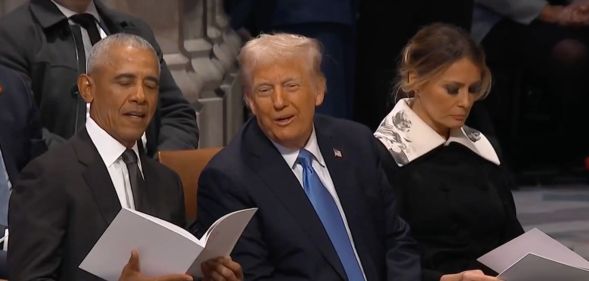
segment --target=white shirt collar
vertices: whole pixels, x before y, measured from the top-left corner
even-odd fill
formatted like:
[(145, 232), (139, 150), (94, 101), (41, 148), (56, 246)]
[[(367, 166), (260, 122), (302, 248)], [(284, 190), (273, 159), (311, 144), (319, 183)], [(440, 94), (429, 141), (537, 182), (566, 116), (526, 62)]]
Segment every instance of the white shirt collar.
[[(312, 133), (309, 139), (304, 147), (304, 149), (308, 150), (314, 156), (316, 161), (323, 167), (326, 167), (325, 162), (320, 151), (318, 144), (314, 127), (313, 128)], [(298, 149), (293, 149), (287, 148), (273, 141), (272, 142), (274, 145), (281, 154), (286, 161), (290, 168), (294, 168), (296, 163), (297, 158), (300, 150)]]
[(393, 109), (383, 120), (374, 134), (387, 148), (399, 166), (403, 166), (420, 157), (432, 150), (441, 145), (449, 145), (452, 141), (463, 145), (481, 157), (497, 165), (501, 165), (499, 159), (493, 147), (487, 138), (480, 132), (467, 126), (451, 130), (448, 140), (441, 136), (418, 116), (409, 105), (412, 99), (406, 98), (400, 100)]
[[(86, 122), (86, 128), (88, 133), (98, 152), (103, 160), (106, 167), (108, 167), (118, 160), (119, 158), (126, 149), (126, 147), (119, 142), (110, 135), (95, 122), (92, 118), (88, 118)], [(132, 149), (136, 154), (139, 160), (139, 156), (137, 143), (135, 143), (132, 148)]]
[[(78, 14), (78, 13), (66, 7), (59, 4), (55, 1), (51, 0), (57, 7), (65, 17), (69, 19), (72, 16)], [(93, 0), (91, 2), (83, 13), (87, 13), (93, 15), (97, 21), (101, 22), (101, 20)]]

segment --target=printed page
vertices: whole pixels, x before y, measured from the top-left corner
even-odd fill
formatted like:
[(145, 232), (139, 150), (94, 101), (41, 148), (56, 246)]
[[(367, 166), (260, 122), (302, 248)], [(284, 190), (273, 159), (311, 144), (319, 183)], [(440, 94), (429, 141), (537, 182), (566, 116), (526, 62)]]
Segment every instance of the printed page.
[(251, 208), (232, 212), (222, 217), (215, 221), (203, 236), (200, 241), (206, 245), (205, 248), (192, 265), (188, 272), (190, 274), (198, 277), (202, 277), (200, 264), (206, 260), (220, 256), (229, 256), (241, 234), (257, 210), (257, 208)]
[(497, 272), (502, 272), (506, 270), (528, 254), (531, 253), (565, 264), (575, 267), (589, 269), (589, 262), (568, 248), (538, 229), (534, 228), (484, 255), (477, 259), (480, 262)]
[(203, 249), (198, 239), (185, 230), (164, 220), (133, 210), (122, 208), (113, 221), (80, 265), (80, 268), (108, 281), (117, 281), (123, 268), (127, 263), (133, 249), (138, 250), (141, 270), (144, 274), (153, 276), (186, 272)]
[(585, 281), (589, 280), (589, 270), (573, 267), (533, 254), (528, 254), (505, 271), (500, 274), (498, 278), (504, 281), (556, 281), (560, 280), (573, 281)]

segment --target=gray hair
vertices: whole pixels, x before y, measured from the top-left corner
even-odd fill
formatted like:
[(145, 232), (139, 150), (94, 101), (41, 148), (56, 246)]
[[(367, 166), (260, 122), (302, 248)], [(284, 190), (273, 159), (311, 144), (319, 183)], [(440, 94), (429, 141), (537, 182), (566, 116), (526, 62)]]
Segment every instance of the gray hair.
[(96, 43), (92, 48), (89, 53), (87, 63), (87, 73), (92, 73), (98, 65), (108, 60), (107, 55), (108, 51), (115, 45), (125, 45), (141, 49), (146, 49), (151, 51), (157, 63), (158, 70), (160, 67), (160, 62), (159, 57), (153, 46), (147, 41), (141, 37), (136, 35), (125, 33), (115, 33), (117, 34), (110, 35)]
[(262, 34), (246, 43), (242, 48), (238, 57), (239, 65), (240, 63), (241, 80), (247, 94), (250, 90), (252, 79), (251, 74), (258, 65), (267, 65), (281, 60), (297, 58), (303, 58), (302, 64), (310, 67), (310, 71), (317, 77), (325, 78), (320, 68), (322, 59), (321, 48), (320, 44), (317, 40), (300, 35), (281, 33), (274, 34)]

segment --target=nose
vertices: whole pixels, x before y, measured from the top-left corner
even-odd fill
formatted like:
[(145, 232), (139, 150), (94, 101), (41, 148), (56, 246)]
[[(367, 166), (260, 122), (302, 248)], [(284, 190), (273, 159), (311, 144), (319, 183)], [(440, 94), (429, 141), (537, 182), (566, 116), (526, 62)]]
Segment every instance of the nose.
[(143, 86), (139, 85), (140, 86), (137, 86), (132, 96), (132, 100), (138, 103), (142, 103), (145, 102), (145, 90)]
[(458, 96), (458, 104), (461, 108), (470, 109), (470, 108), (474, 102), (474, 95), (473, 95), (469, 93), (468, 89), (463, 89), (465, 90), (461, 90), (459, 95)]
[(272, 96), (272, 101), (274, 109), (278, 110), (282, 109), (288, 105), (288, 98), (286, 93), (280, 88), (282, 87), (277, 87)]

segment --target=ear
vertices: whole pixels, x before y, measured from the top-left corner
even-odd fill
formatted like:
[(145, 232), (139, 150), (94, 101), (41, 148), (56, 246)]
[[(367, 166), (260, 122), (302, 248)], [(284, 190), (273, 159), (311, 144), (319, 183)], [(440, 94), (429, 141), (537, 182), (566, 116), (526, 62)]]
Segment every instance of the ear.
[(325, 77), (321, 76), (322, 77), (317, 78), (316, 92), (315, 101), (315, 106), (320, 106), (324, 100), (324, 99), (326, 92), (326, 81)]
[(415, 82), (417, 78), (417, 73), (416, 75), (415, 71), (410, 71), (408, 75), (408, 80), (408, 84), (411, 84)]
[(77, 86), (80, 94), (86, 103), (90, 103), (93, 101), (94, 97), (94, 82), (92, 78), (86, 74), (81, 74), (78, 78), (77, 82)]
[(244, 94), (244, 101), (247, 107), (249, 108), (253, 115), (257, 115), (256, 112), (256, 108), (251, 98), (251, 94), (249, 91), (245, 91)]

